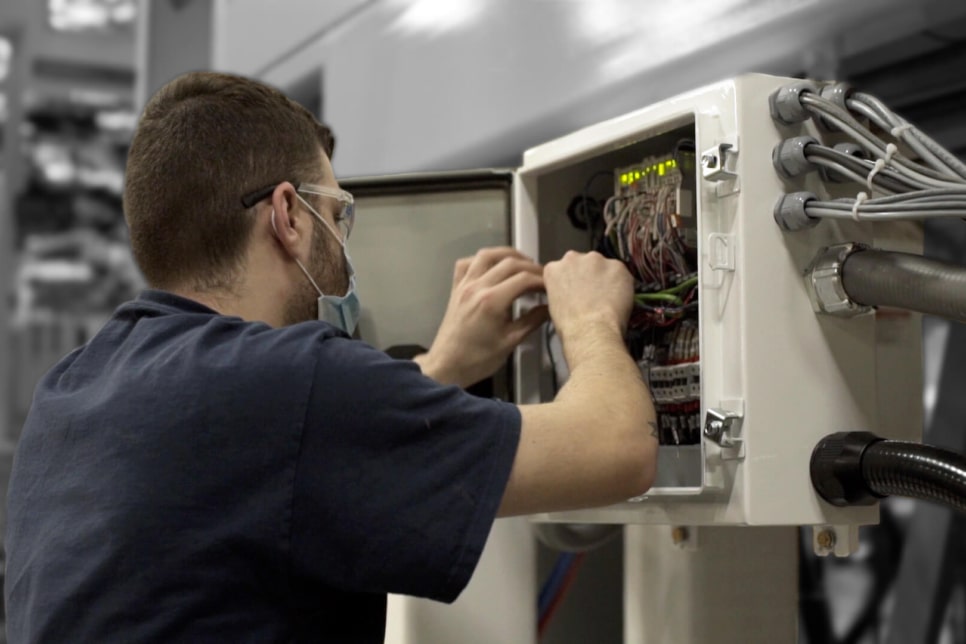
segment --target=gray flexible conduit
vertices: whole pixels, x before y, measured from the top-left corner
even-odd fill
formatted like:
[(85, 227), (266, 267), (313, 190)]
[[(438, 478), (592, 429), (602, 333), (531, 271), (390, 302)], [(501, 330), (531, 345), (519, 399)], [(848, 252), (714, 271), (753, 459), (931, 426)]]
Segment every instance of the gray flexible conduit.
[(531, 524), (532, 532), (540, 542), (553, 549), (566, 552), (582, 552), (594, 549), (609, 541), (622, 532), (623, 525), (596, 524), (540, 523)]
[(957, 453), (927, 445), (897, 441), (879, 441), (867, 447), (861, 458), (862, 477), (870, 490), (880, 496), (897, 495), (940, 503), (966, 513), (966, 457)]
[(852, 253), (845, 261), (842, 267), (842, 284), (849, 297), (859, 304), (870, 306), (888, 306), (911, 310), (940, 317), (959, 322), (966, 322), (966, 268), (924, 258), (918, 255), (878, 250), (863, 250)]

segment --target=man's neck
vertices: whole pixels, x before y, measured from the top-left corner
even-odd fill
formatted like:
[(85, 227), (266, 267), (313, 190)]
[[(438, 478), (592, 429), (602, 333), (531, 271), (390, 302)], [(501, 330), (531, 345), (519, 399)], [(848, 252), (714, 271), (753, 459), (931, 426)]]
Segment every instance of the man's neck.
[(238, 317), (247, 321), (257, 321), (264, 322), (274, 327), (279, 327), (283, 325), (283, 320), (276, 314), (282, 307), (274, 307), (266, 300), (270, 298), (257, 298), (219, 291), (199, 291), (187, 289), (179, 289), (171, 291), (178, 295), (198, 302), (212, 309), (222, 315)]

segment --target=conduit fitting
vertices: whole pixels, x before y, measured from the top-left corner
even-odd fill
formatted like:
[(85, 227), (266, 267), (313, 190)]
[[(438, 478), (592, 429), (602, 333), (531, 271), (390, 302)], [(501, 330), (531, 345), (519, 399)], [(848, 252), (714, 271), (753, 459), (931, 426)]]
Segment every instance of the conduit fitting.
[(813, 486), (821, 497), (830, 504), (840, 507), (860, 505), (870, 505), (884, 497), (870, 490), (862, 474), (862, 457), (868, 448), (882, 439), (869, 432), (855, 431), (832, 434), (822, 439), (813, 450), (810, 461), (810, 475)]
[(800, 136), (784, 140), (773, 149), (772, 159), (773, 165), (780, 176), (786, 179), (792, 179), (816, 170), (816, 165), (806, 158), (806, 148), (810, 145), (819, 143), (816, 138), (808, 136)]
[[(820, 96), (834, 103), (845, 111), (849, 111), (848, 102), (852, 95), (854, 90), (850, 84), (843, 82), (832, 82), (824, 85), (821, 89)], [(823, 117), (819, 117), (817, 120), (828, 132), (836, 132), (840, 131), (838, 127)]]
[(835, 506), (868, 505), (888, 496), (901, 496), (936, 503), (966, 514), (966, 458), (961, 454), (937, 447), (918, 443), (882, 439), (868, 432), (844, 432), (830, 435), (821, 440), (813, 451), (810, 461), (810, 477), (814, 488), (823, 499)]
[(773, 214), (776, 224), (783, 230), (789, 232), (796, 232), (813, 227), (819, 223), (819, 218), (809, 217), (806, 211), (807, 202), (818, 199), (815, 194), (808, 192), (796, 192), (782, 195), (774, 207)]
[(868, 312), (872, 307), (857, 303), (851, 298), (845, 288), (842, 275), (845, 262), (853, 253), (866, 250), (866, 246), (852, 242), (826, 247), (819, 253), (806, 270), (805, 275), (805, 284), (815, 312), (846, 317), (850, 317)]
[(804, 80), (783, 86), (769, 97), (769, 105), (772, 118), (777, 122), (784, 125), (792, 125), (806, 121), (810, 118), (811, 114), (801, 102), (800, 97), (803, 93), (819, 94), (819, 87), (814, 81)]

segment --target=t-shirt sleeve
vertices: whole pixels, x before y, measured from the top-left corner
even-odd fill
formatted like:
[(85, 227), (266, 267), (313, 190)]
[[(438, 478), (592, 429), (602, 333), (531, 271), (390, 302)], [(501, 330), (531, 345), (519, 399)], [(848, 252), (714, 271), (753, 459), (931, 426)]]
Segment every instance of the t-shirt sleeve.
[(423, 375), (413, 362), (396, 360), (360, 342), (331, 337), (322, 343), (303, 431), (295, 479), (291, 529), (293, 575), (347, 591), (401, 593), (452, 602), (467, 584), (481, 553), (504, 492), (519, 442), (521, 418), (516, 406), (495, 400), (474, 397), (456, 386), (442, 386)]

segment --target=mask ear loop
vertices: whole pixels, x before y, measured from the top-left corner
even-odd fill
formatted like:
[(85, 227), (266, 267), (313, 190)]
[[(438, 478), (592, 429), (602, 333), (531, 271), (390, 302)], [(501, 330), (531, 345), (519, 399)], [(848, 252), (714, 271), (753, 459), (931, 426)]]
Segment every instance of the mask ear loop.
[[(316, 282), (312, 277), (303, 264), (297, 257), (293, 259), (311, 283), (320, 296), (325, 296), (324, 292), (319, 287)], [(275, 219), (275, 211), (273, 208), (271, 216), (271, 223), (274, 231), (277, 237), (279, 236)]]

